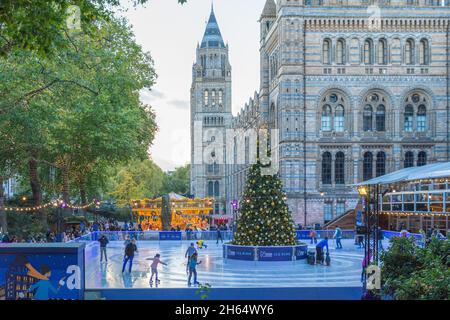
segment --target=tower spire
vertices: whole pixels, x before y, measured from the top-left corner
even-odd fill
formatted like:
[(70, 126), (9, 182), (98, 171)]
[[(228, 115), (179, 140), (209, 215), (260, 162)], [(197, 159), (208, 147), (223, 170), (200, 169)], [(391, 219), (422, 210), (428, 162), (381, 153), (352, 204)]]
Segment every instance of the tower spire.
[(225, 46), (215, 15), (214, 10), (213, 1), (211, 4), (211, 11), (210, 15), (203, 38), (201, 45), (202, 48), (210, 47), (213, 48), (224, 48)]

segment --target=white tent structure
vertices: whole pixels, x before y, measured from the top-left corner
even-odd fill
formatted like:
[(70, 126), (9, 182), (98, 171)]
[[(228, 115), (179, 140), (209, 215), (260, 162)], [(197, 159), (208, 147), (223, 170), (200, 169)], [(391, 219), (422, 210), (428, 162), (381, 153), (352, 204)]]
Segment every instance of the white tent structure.
[(403, 169), (378, 177), (368, 180), (362, 182), (355, 185), (356, 186), (381, 185), (386, 185), (394, 183), (403, 182), (432, 179), (450, 178), (450, 162), (440, 162), (418, 167), (412, 167)]

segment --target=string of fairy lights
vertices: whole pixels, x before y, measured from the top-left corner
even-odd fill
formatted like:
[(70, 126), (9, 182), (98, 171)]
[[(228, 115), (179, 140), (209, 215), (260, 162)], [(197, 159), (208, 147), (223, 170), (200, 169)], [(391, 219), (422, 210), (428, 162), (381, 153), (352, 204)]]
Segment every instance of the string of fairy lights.
[[(57, 208), (58, 207), (72, 209), (84, 210), (94, 206), (98, 208), (102, 202), (97, 200), (94, 200), (89, 203), (82, 205), (74, 205), (70, 203), (66, 203), (64, 200), (60, 199), (56, 200), (54, 200), (37, 206), (25, 207), (3, 207), (4, 211), (17, 212), (32, 212), (41, 210), (46, 208), (53, 207)], [(0, 209), (2, 208), (1, 206)]]

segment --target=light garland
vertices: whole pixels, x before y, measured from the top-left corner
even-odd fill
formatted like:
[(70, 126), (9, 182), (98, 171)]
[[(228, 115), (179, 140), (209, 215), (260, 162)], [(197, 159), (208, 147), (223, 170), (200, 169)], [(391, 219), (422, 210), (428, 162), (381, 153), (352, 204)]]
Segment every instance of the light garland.
[(449, 216), (450, 214), (446, 213), (428, 213), (410, 212), (382, 212), (378, 213), (381, 215), (398, 216)]
[(54, 201), (43, 204), (38, 206), (28, 207), (4, 207), (5, 212), (6, 211), (25, 212), (30, 212), (39, 210), (50, 207), (51, 206), (56, 207), (61, 206), (62, 208), (77, 209), (86, 209), (95, 205), (98, 209), (99, 206), (102, 202), (95, 200), (85, 205), (81, 206), (77, 206), (65, 203), (63, 200), (59, 199), (59, 200)]

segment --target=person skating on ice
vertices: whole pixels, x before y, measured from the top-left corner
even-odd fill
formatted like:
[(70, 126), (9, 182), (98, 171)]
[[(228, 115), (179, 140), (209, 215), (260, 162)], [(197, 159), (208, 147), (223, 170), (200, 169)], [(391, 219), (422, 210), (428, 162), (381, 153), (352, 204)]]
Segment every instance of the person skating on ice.
[(149, 260), (153, 261), (151, 265), (151, 273), (150, 284), (154, 283), (153, 282), (153, 277), (155, 274), (155, 280), (158, 285), (160, 282), (159, 278), (158, 277), (158, 265), (161, 264), (167, 266), (167, 264), (161, 261), (160, 258), (160, 254), (156, 254), (154, 258), (150, 258), (146, 259)]
[(186, 269), (186, 273), (188, 274), (189, 265), (189, 261), (193, 254), (197, 252), (196, 247), (195, 249), (195, 244), (192, 242), (188, 248), (185, 254), (185, 258), (189, 259), (187, 260)]
[(194, 285), (198, 285), (199, 284), (197, 280), (197, 273), (196, 269), (197, 265), (201, 264), (202, 263), (201, 261), (197, 262), (198, 256), (197, 252), (196, 254), (195, 252), (190, 258), (188, 263), (189, 269), (188, 286), (191, 286), (191, 279), (193, 274), (194, 276)]

